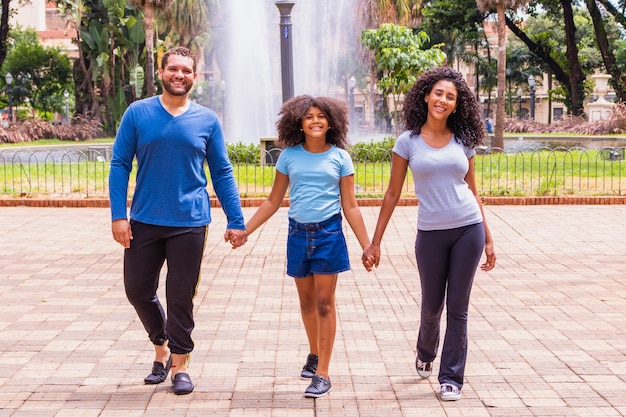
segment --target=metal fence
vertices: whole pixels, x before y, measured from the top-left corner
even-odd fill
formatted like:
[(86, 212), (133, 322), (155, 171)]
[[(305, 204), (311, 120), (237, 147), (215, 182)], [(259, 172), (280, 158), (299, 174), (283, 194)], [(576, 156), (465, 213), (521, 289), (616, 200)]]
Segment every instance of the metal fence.
[[(626, 195), (626, 170), (625, 147), (585, 148), (549, 148), (545, 147), (525, 148), (506, 151), (501, 149), (480, 147), (475, 158), (476, 181), (479, 192), (485, 196), (592, 195)], [(17, 197), (101, 198), (108, 196), (108, 178), (111, 153), (109, 145), (70, 149), (8, 148), (0, 149), (0, 196), (6, 198)], [(274, 164), (279, 152), (276, 148), (249, 155), (230, 155), (241, 197), (259, 197), (268, 195), (273, 183), (275, 171)], [(353, 154), (355, 169), (355, 191), (358, 197), (379, 197), (384, 194), (389, 179), (391, 164), (391, 151), (382, 149), (374, 149)], [(413, 180), (409, 171), (404, 192), (409, 196), (413, 194)], [(134, 190), (134, 171), (131, 175), (129, 193)]]

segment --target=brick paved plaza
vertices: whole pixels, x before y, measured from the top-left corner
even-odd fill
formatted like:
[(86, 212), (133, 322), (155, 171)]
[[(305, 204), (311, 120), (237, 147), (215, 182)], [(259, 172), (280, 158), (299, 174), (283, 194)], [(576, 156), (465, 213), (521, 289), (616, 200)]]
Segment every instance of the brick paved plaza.
[[(379, 269), (369, 274), (360, 266), (360, 248), (350, 229), (346, 229), (354, 270), (341, 274), (337, 291), (338, 330), (330, 372), (334, 391), (318, 401), (302, 397), (308, 383), (298, 377), (308, 349), (300, 317), (295, 285), (284, 273), (287, 208), (283, 208), (241, 248), (233, 251), (222, 239), (226, 219), (220, 209), (213, 209), (214, 222), (211, 226), (196, 307), (195, 349), (189, 372), (197, 387), (190, 396), (174, 396), (169, 380), (157, 387), (142, 384), (152, 364), (152, 347), (124, 294), (122, 279), (122, 248), (111, 239), (108, 208), (50, 208), (0, 207), (0, 416), (233, 416), (274, 416), (297, 417), (342, 416), (392, 417), (409, 416), (626, 416), (626, 205), (547, 205), (543, 206), (485, 206), (495, 241), (498, 261), (495, 271), (477, 273), (470, 312), (470, 346), (463, 397), (459, 402), (441, 403), (436, 395), (438, 363), (430, 380), (419, 380), (414, 368), (415, 343), (419, 322), (420, 292), (413, 251), (417, 207), (397, 207), (383, 242), (383, 260)], [(379, 207), (361, 208), (371, 235)], [(256, 208), (244, 208), (247, 219)]]

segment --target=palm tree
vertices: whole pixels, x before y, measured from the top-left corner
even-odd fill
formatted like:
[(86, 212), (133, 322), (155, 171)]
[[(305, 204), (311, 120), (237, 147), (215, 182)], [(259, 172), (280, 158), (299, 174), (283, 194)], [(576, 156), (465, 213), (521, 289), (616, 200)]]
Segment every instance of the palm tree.
[(218, 0), (205, 0), (201, 1), (193, 0), (173, 0), (171, 6), (163, 12), (162, 19), (170, 30), (170, 34), (175, 34), (177, 38), (177, 45), (186, 47), (197, 53), (204, 48), (210, 49), (211, 38), (209, 21), (213, 14), (215, 14), (219, 8)]
[(167, 9), (171, 6), (172, 0), (130, 0), (131, 5), (136, 8), (143, 8), (144, 14), (144, 23), (146, 50), (146, 89), (148, 97), (155, 95), (155, 83), (154, 76), (155, 72), (154, 51), (154, 43), (155, 33), (154, 29), (155, 13)]
[(506, 70), (506, 28), (507, 30), (505, 15), (506, 10), (517, 9), (527, 4), (529, 0), (476, 0), (478, 9), (486, 13), (495, 9), (497, 13), (497, 27), (498, 43), (497, 66), (497, 77), (496, 122), (494, 133), (494, 141), (491, 146), (504, 149), (504, 130), (505, 108)]

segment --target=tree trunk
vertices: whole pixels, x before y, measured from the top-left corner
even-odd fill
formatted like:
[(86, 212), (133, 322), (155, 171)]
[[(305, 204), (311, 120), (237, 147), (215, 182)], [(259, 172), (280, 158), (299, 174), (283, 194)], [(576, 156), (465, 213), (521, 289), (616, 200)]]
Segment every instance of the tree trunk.
[(592, 19), (593, 24), (596, 37), (596, 41), (600, 51), (606, 71), (612, 76), (612, 83), (616, 94), (620, 102), (626, 102), (626, 80), (616, 64), (616, 59), (608, 40), (603, 18), (599, 8), (594, 0), (585, 0), (589, 12)]
[(10, 0), (2, 0), (1, 3), (0, 29), (0, 66), (2, 66), (7, 54), (7, 41), (9, 29), (10, 5)]
[(145, 73), (147, 98), (155, 95), (155, 84), (154, 75), (155, 71), (154, 56), (154, 11), (150, 2), (146, 2), (144, 9), (145, 16), (144, 18), (146, 53), (146, 71)]
[(578, 53), (576, 37), (576, 28), (573, 15), (572, 4), (570, 0), (561, 0), (563, 11), (565, 25), (566, 43), (566, 54), (570, 70), (570, 75), (569, 80), (571, 91), (570, 103), (568, 107), (569, 113), (575, 116), (582, 116), (584, 113), (584, 99), (583, 84), (585, 77), (578, 59)]
[(491, 146), (503, 150), (504, 146), (505, 103), (506, 73), (506, 28), (504, 2), (498, 1), (496, 7), (498, 19), (497, 25), (498, 43), (497, 66), (497, 93), (494, 138)]

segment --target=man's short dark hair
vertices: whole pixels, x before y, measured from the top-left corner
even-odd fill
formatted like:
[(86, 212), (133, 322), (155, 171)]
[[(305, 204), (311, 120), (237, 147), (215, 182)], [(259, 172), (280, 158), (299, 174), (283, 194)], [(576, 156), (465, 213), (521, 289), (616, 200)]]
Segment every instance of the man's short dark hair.
[(165, 52), (162, 57), (161, 62), (161, 68), (164, 70), (167, 64), (167, 61), (170, 55), (176, 55), (180, 56), (189, 57), (193, 60), (193, 71), (196, 72), (196, 59), (194, 53), (186, 47), (174, 47)]

